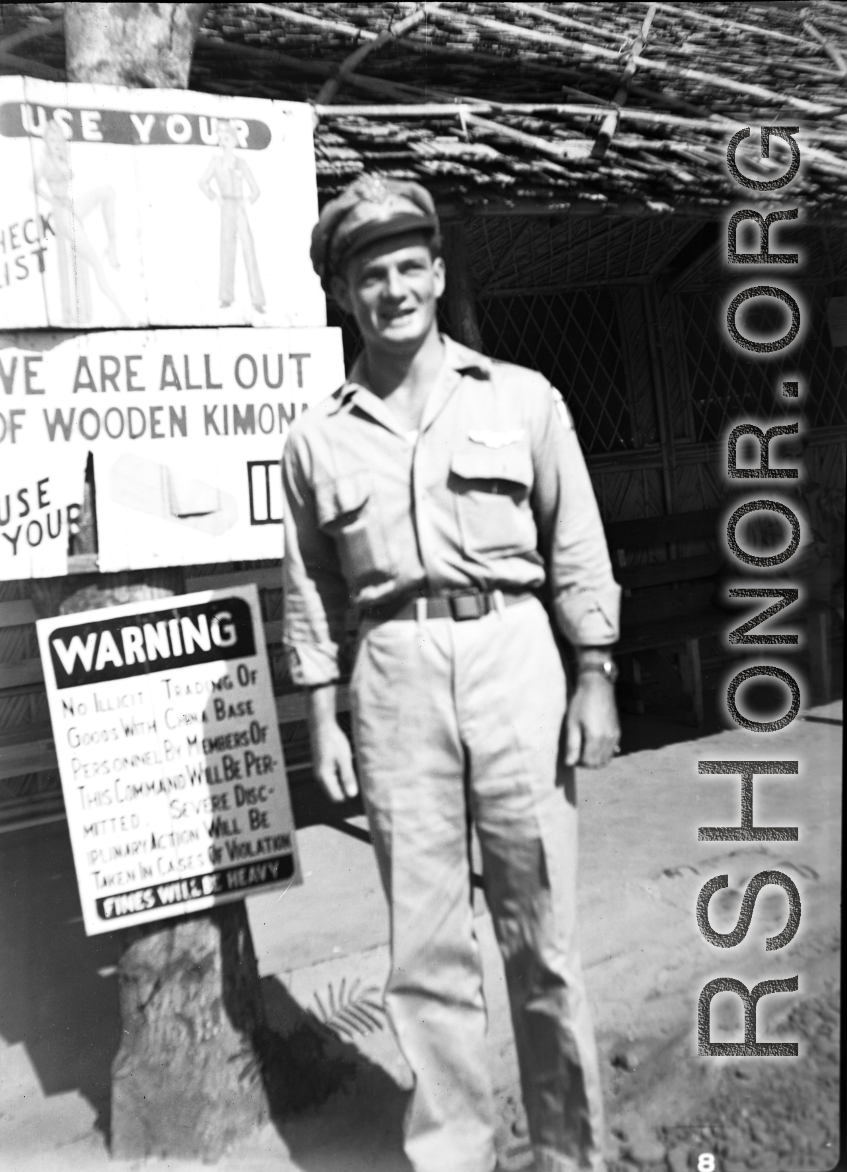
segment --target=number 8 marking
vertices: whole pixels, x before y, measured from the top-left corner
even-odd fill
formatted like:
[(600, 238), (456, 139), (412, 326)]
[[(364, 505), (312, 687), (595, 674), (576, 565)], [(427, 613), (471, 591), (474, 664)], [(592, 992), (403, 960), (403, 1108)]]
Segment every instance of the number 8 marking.
[(703, 1153), (698, 1156), (697, 1172), (715, 1172), (715, 1156), (711, 1153)]

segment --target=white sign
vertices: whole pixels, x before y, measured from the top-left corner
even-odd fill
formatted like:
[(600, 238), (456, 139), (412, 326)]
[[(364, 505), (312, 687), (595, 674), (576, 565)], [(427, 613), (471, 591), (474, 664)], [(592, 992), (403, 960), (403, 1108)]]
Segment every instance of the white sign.
[(334, 391), (345, 380), (340, 330), (324, 328), (296, 330), (251, 330), (121, 331), (74, 335), (0, 335), (0, 580), (66, 574), (70, 535), (79, 520), (87, 455), (93, 453), (100, 571), (276, 558), (283, 552), (280, 458), (290, 422)]
[(324, 326), (326, 301), (308, 257), (308, 238), (318, 214), (311, 108), (306, 104), (209, 95), (194, 92), (55, 83), (24, 77), (3, 77), (0, 88), (0, 328), (45, 327), (75, 328), (162, 325), (229, 325)]
[(36, 623), (86, 932), (90, 935), (231, 902), (253, 892), (301, 882), (291, 810), (256, 587), (250, 586), (140, 602)]

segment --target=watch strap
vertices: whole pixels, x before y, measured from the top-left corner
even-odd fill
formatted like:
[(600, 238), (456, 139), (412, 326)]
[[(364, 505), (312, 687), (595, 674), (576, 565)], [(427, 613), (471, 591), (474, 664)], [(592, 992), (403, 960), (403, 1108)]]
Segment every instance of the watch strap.
[(619, 676), (619, 670), (617, 664), (610, 658), (601, 662), (592, 661), (587, 663), (580, 664), (578, 668), (578, 674), (581, 675), (589, 673), (602, 675), (612, 684), (616, 683)]

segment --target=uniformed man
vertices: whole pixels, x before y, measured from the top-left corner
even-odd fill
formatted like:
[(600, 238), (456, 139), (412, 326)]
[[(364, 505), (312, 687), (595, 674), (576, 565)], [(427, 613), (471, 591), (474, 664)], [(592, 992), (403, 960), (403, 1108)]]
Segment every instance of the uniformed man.
[[(485, 894), (505, 963), (523, 1092), (537, 1169), (551, 1172), (602, 1168), (602, 1124), (598, 1065), (575, 937), (576, 821), (573, 765), (605, 765), (619, 740), (609, 648), (616, 641), (619, 601), (593, 491), (568, 411), (557, 393), (539, 373), (486, 358), (438, 333), (435, 308), (446, 284), (437, 217), (430, 194), (417, 184), (362, 177), (324, 208), (313, 234), (311, 259), (323, 283), (360, 329), (364, 348), (344, 386), (292, 426), (283, 457), (286, 555), (284, 637), (292, 678), (307, 689), (314, 773), (333, 799), (358, 793), (349, 743), (336, 721), (335, 694), (347, 607), (353, 603), (361, 617), (350, 690), (357, 772), (390, 911), (392, 966), (386, 992), (386, 1009), (415, 1080), (405, 1123), (405, 1150), (416, 1172), (491, 1172), (495, 1165), (495, 1115), (485, 1046), (486, 1016), (472, 906), (467, 826), (472, 822), (480, 843)], [(566, 680), (550, 618), (576, 651), (577, 685), (566, 705)]]

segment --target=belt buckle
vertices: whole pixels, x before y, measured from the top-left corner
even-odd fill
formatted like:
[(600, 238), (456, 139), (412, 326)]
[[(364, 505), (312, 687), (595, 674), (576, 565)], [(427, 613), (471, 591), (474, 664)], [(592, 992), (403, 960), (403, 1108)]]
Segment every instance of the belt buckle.
[(480, 618), (488, 612), (488, 598), (478, 592), (469, 592), (462, 594), (451, 595), (448, 600), (452, 617), (456, 621), (464, 621)]

